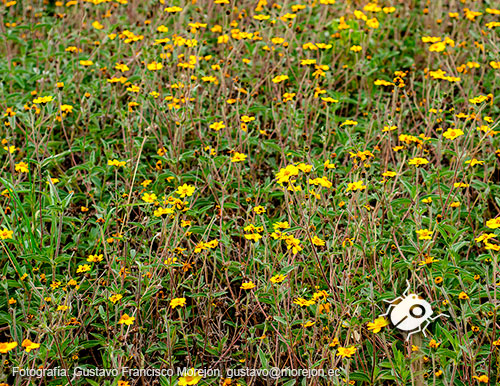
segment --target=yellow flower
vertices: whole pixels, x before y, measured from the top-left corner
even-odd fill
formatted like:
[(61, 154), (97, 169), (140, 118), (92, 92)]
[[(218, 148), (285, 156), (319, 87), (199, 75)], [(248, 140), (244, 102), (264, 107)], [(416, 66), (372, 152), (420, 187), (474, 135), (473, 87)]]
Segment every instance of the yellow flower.
[(320, 238), (316, 236), (312, 237), (311, 241), (314, 245), (319, 246), (323, 246), (325, 245), (325, 241)]
[(290, 78), (286, 75), (279, 75), (275, 77), (272, 80), (273, 83), (277, 84), (289, 79)]
[(382, 176), (387, 177), (394, 177), (398, 174), (395, 172), (391, 171), (387, 171), (383, 173)]
[(425, 256), (425, 260), (424, 260), (420, 262), (419, 263), (420, 266), (423, 266), (428, 264), (432, 264), (434, 262), (440, 261), (434, 258), (434, 257), (427, 254)]
[(318, 312), (321, 314), (330, 312), (331, 308), (331, 304), (330, 303), (326, 303), (324, 304), (319, 304), (318, 308)]
[(232, 163), (242, 162), (246, 160), (247, 156), (247, 155), (238, 152), (234, 152), (232, 157), (231, 160)]
[(460, 300), (464, 300), (469, 299), (469, 296), (463, 291), (458, 295), (460, 296), (458, 296)]
[(176, 192), (180, 197), (181, 198), (188, 197), (192, 196), (195, 190), (195, 187), (191, 185), (185, 184), (183, 185), (178, 187), (178, 188), (176, 191)]
[(377, 19), (375, 18), (373, 18), (368, 20), (367, 19), (366, 24), (367, 26), (373, 29), (375, 29), (379, 28), (379, 24), (380, 25)]
[(325, 101), (323, 102), (332, 103), (337, 103), (340, 101), (331, 97), (322, 97), (321, 100)]
[(433, 231), (432, 231), (428, 229), (420, 229), (422, 230), (417, 230), (416, 232), (419, 236), (419, 240), (431, 240), (432, 238)]
[(152, 61), (154, 62), (148, 64), (147, 66), (148, 70), (153, 71), (161, 70), (163, 67), (162, 63), (157, 63), (156, 61)]
[(314, 293), (312, 298), (316, 301), (321, 299), (323, 298), (325, 299), (331, 295), (327, 292), (328, 291), (322, 290)]
[(170, 214), (174, 213), (174, 210), (171, 208), (166, 208), (160, 207), (154, 211), (154, 216), (157, 217), (162, 217), (163, 215)]
[(11, 154), (15, 152), (16, 151), (16, 147), (12, 145), (8, 147), (6, 146), (5, 145), (4, 150), (8, 151)]
[(118, 323), (118, 324), (122, 324), (129, 325), (133, 324), (135, 317), (130, 316), (126, 313), (122, 315)]
[(171, 6), (173, 7), (169, 7), (165, 8), (165, 12), (172, 13), (177, 13), (182, 11), (183, 9), (183, 8), (176, 6)]
[(3, 228), (0, 232), (0, 239), (4, 240), (7, 239), (12, 239), (13, 233), (13, 231), (6, 229), (8, 228)]
[(23, 161), (20, 162), (16, 164), (15, 165), (15, 170), (22, 173), (28, 173), (29, 171), (29, 169), (28, 164)]
[(429, 342), (429, 347), (432, 348), (438, 349), (437, 348), (439, 347), (441, 343), (436, 341), (437, 340), (433, 339)]
[(263, 20), (267, 20), (271, 17), (270, 16), (261, 14), (257, 15), (255, 15), (252, 17), (256, 20), (262, 21)]
[(164, 264), (169, 265), (171, 265), (176, 263), (178, 259), (175, 257), (171, 258), (169, 258), (164, 261)]
[(289, 165), (285, 168), (281, 168), (279, 172), (275, 175), (279, 184), (280, 183), (289, 182), (290, 177), (298, 175), (299, 171), (299, 169), (295, 166), (293, 165)]
[(477, 377), (479, 376), (475, 376), (471, 377), (474, 379), (477, 379), (479, 383), (488, 383), (489, 381), (489, 379), (487, 375), (480, 375), (482, 376)]
[(73, 107), (73, 106), (66, 104), (62, 104), (60, 107), (61, 111), (66, 114), (72, 113)]
[(199, 382), (203, 377), (193, 368), (189, 370), (181, 377), (179, 379), (178, 385), (181, 386), (195, 385), (199, 383)]
[(343, 358), (348, 357), (346, 358), (351, 358), (352, 355), (357, 351), (356, 347), (352, 346), (348, 347), (340, 347), (338, 348), (336, 356), (340, 356)]
[(297, 298), (293, 303), (298, 305), (302, 307), (305, 307), (316, 304), (314, 300), (308, 300), (301, 298)]
[(80, 60), (80, 65), (85, 66), (89, 66), (93, 65), (93, 61), (89, 60)]
[(262, 206), (257, 206), (253, 208), (253, 211), (258, 214), (262, 214), (266, 212), (266, 209)]
[(374, 85), (379, 86), (394, 86), (394, 83), (392, 82), (387, 81), (382, 79), (378, 79), (374, 81)]
[(487, 234), (485, 233), (475, 238), (474, 240), (479, 243), (482, 242), (487, 242), (492, 238), (496, 238), (496, 234), (492, 233)]
[(287, 275), (278, 274), (274, 276), (270, 279), (271, 282), (276, 284), (279, 283), (283, 282), (287, 277)]
[(173, 310), (174, 309), (177, 307), (182, 307), (186, 305), (186, 298), (175, 298), (170, 301), (170, 306)]
[(367, 324), (368, 328), (369, 331), (370, 329), (373, 333), (377, 333), (380, 332), (383, 327), (385, 327), (389, 325), (389, 323), (384, 317), (380, 317), (376, 319), (375, 318), (374, 322), (370, 322)]
[(17, 342), (3, 342), (5, 343), (0, 343), (0, 353), (4, 354), (7, 353), (12, 350), (19, 345), (18, 344)]
[(94, 21), (92, 24), (93, 27), (98, 30), (101, 30), (105, 27), (98, 21)]
[(286, 221), (282, 222), (277, 222), (273, 224), (273, 227), (275, 230), (280, 229), (288, 229), (290, 226), (290, 224)]
[(358, 125), (358, 122), (353, 120), (347, 120), (343, 122), (340, 126), (341, 127), (347, 125), (354, 126)]
[(300, 240), (296, 238), (291, 235), (285, 235), (284, 239), (287, 245), (287, 250), (288, 250), (292, 249), (292, 253), (295, 254), (303, 250), (302, 246), (300, 244)]
[(363, 183), (363, 181), (362, 180), (351, 183), (349, 183), (347, 189), (346, 188), (347, 193), (349, 191), (363, 190), (367, 188)]
[(157, 198), (156, 194), (152, 193), (144, 193), (144, 195), (142, 197), (144, 201), (148, 203), (152, 203), (156, 201), (157, 199)]
[(49, 102), (53, 100), (53, 97), (51, 96), (46, 96), (42, 97), (39, 97), (34, 99), (33, 102), (35, 104), (44, 104)]
[(251, 280), (250, 282), (246, 282), (242, 283), (242, 284), (240, 288), (246, 290), (252, 289), (256, 287), (256, 286)]
[(87, 259), (88, 262), (99, 262), (103, 260), (103, 254), (98, 254), (100, 255), (89, 255)]
[(354, 12), (354, 17), (359, 20), (362, 20), (367, 21), (368, 19), (368, 18), (364, 13), (357, 9)]
[(414, 165), (418, 166), (427, 164), (430, 162), (427, 159), (423, 158), (416, 157), (414, 158), (409, 160), (409, 165)]
[(108, 160), (108, 166), (122, 167), (123, 166), (126, 164), (126, 161), (119, 161), (116, 159), (112, 159), (114, 160)]
[(241, 122), (248, 123), (255, 120), (255, 117), (252, 117), (244, 115), (242, 117), (241, 115), (241, 119), (240, 117)]
[(362, 49), (363, 48), (359, 45), (354, 45), (350, 47), (350, 51), (356, 52), (360, 52)]
[(442, 136), (450, 140), (453, 140), (460, 136), (464, 135), (464, 133), (463, 131), (459, 129), (455, 129), (449, 128)]
[(84, 273), (90, 271), (91, 269), (90, 265), (86, 264), (82, 265), (81, 265), (78, 267), (76, 272), (79, 273)]
[(445, 50), (446, 48), (446, 43), (444, 42), (438, 42), (431, 44), (429, 47), (429, 51), (432, 52), (441, 52)]
[(216, 131), (218, 131), (226, 127), (222, 120), (217, 122), (215, 122), (209, 126), (212, 129)]
[(496, 229), (500, 227), (500, 217), (496, 217), (498, 218), (491, 219), (486, 222), (486, 226), (491, 229)]
[(22, 343), (22, 346), (25, 347), (25, 351), (29, 353), (31, 350), (36, 349), (40, 347), (40, 344), (32, 342), (32, 341), (28, 339), (24, 339)]
[(126, 64), (120, 63), (116, 63), (115, 68), (116, 69), (122, 72), (125, 72), (129, 70), (129, 68)]
[(121, 300), (123, 296), (120, 294), (115, 294), (111, 296), (110, 295), (109, 300), (114, 304), (120, 300)]
[(317, 322), (314, 321), (308, 321), (305, 323), (301, 323), (301, 327), (302, 326), (305, 328), (312, 326)]
[(329, 162), (331, 161), (327, 160), (324, 163), (324, 167), (327, 169), (334, 169), (336, 168), (335, 164)]

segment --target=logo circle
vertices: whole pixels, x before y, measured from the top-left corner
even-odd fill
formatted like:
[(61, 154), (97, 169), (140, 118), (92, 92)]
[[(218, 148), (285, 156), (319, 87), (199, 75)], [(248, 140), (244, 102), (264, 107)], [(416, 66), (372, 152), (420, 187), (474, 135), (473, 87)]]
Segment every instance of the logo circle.
[(424, 316), (425, 314), (425, 309), (422, 305), (418, 304), (414, 304), (416, 305), (411, 306), (409, 310), (409, 314), (413, 317), (416, 318), (420, 318)]

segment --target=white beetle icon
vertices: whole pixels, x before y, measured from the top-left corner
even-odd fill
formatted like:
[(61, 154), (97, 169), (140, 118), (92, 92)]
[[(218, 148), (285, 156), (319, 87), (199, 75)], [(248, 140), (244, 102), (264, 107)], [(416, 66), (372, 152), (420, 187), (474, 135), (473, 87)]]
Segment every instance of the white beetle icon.
[(432, 321), (441, 316), (449, 317), (449, 315), (443, 314), (439, 314), (432, 318), (433, 311), (431, 305), (425, 300), (420, 298), (415, 294), (408, 294), (411, 286), (407, 280), (407, 288), (403, 295), (391, 301), (383, 300), (391, 304), (385, 314), (379, 316), (385, 316), (390, 315), (390, 319), (393, 325), (400, 330), (409, 332), (406, 341), (408, 341), (411, 335), (421, 331), (425, 334), (425, 330), (430, 323)]

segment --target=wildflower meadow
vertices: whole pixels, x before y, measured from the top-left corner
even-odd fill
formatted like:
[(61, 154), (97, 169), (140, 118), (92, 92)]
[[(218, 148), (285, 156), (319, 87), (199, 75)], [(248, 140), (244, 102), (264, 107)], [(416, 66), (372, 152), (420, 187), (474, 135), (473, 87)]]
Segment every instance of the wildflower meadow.
[(500, 4), (493, 0), (290, 0), (0, 0), (0, 386), (43, 385), (53, 386), (318, 385), (500, 385), (500, 270), (500, 102)]

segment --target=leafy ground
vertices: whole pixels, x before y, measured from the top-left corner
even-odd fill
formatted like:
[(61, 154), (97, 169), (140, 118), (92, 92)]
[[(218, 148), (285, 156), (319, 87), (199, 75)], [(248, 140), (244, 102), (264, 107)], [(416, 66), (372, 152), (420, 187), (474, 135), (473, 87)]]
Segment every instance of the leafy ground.
[[(277, 385), (452, 385), (499, 384), (500, 336), (498, 314), (500, 199), (499, 103), (495, 94), (500, 79), (500, 12), (492, 1), (409, 1), (369, 3), (358, 1), (201, 1), (175, 2), (140, 0), (1, 1), (0, 18), (1, 195), (0, 200), (0, 342), (2, 384), (99, 385)], [(31, 381), (13, 375), (13, 369), (77, 368), (172, 368), (221, 369), (223, 377), (47, 377)], [(423, 334), (408, 336), (379, 316), (387, 311), (387, 302), (404, 293), (409, 280), (410, 290), (429, 301), (437, 318)], [(228, 378), (227, 370), (243, 368), (341, 369), (341, 377)]]

